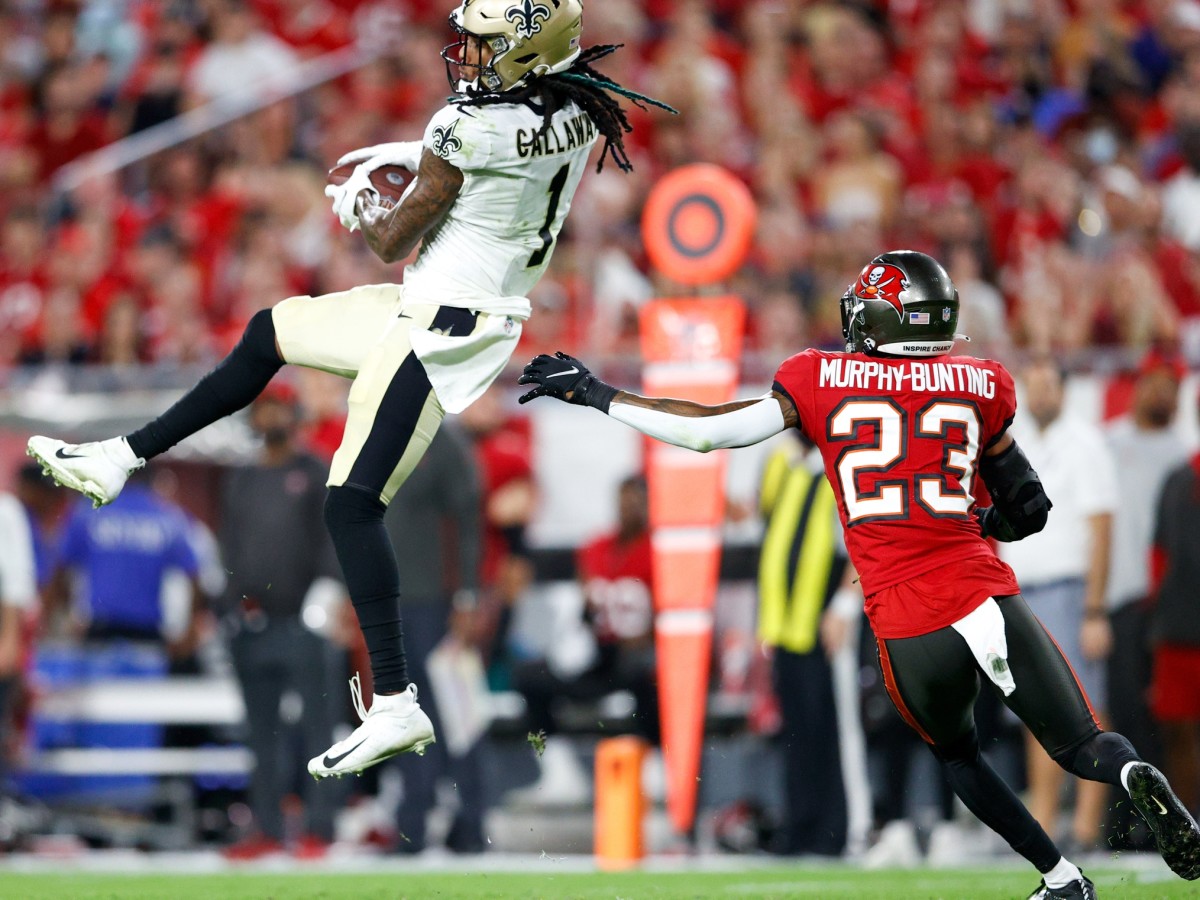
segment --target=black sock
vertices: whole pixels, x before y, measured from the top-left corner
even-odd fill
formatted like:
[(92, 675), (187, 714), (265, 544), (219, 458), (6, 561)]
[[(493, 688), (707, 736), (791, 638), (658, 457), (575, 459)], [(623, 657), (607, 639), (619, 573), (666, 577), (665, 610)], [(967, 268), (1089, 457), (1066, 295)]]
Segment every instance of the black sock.
[(1055, 761), (1066, 770), (1083, 779), (1107, 783), (1123, 787), (1120, 777), (1122, 768), (1128, 763), (1141, 760), (1136, 751), (1124, 736), (1114, 732), (1101, 732), (1092, 736), (1076, 748), (1055, 756)]
[(972, 813), (1009, 843), (1011, 847), (1044, 874), (1052, 869), (1061, 857), (1060, 851), (1012, 790), (982, 757), (976, 734), (972, 732), (952, 745), (932, 748), (940, 760), (956, 793)]
[(151, 459), (210, 424), (246, 406), (258, 396), (283, 364), (275, 345), (275, 332), (270, 309), (256, 313), (248, 324), (241, 339), (228, 356), (167, 411), (127, 437), (128, 445), (139, 458)]
[(409, 685), (404, 651), (399, 604), (400, 593), (398, 566), (384, 522), (385, 504), (372, 493), (356, 487), (336, 486), (330, 488), (325, 506), (325, 518), (370, 657), (374, 692), (378, 694), (400, 693)]

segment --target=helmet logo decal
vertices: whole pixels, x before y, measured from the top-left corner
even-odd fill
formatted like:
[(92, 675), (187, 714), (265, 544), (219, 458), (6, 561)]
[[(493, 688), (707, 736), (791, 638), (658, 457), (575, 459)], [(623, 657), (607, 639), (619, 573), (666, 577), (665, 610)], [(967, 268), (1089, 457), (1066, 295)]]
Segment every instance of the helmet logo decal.
[(448, 158), (451, 154), (462, 151), (462, 142), (454, 133), (459, 120), (455, 119), (449, 126), (435, 126), (431, 149), (433, 153), (442, 158)]
[(550, 19), (552, 15), (551, 9), (544, 5), (528, 0), (523, 0), (520, 4), (509, 7), (505, 13), (505, 20), (515, 24), (515, 31), (518, 37), (528, 39), (542, 30), (542, 22)]
[(942, 311), (942, 318), (943, 322), (949, 322), (951, 318), (952, 313), (952, 309), (949, 307), (944, 307)]
[(909, 284), (906, 274), (897, 266), (887, 263), (866, 266), (859, 277), (854, 289), (856, 296), (862, 300), (882, 300), (893, 306), (901, 320), (904, 321), (904, 304), (909, 299), (906, 295)]

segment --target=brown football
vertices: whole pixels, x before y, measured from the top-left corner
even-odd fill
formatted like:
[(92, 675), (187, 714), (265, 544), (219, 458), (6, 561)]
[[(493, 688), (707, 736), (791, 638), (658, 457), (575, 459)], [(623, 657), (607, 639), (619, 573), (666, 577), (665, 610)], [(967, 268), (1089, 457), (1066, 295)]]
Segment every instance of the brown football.
[[(394, 165), (384, 165), (371, 172), (370, 179), (372, 184), (379, 193), (381, 205), (390, 207), (399, 201), (404, 192), (415, 176), (412, 172), (402, 167)], [(328, 184), (341, 185), (350, 177), (357, 164), (349, 163), (330, 169), (327, 178)]]

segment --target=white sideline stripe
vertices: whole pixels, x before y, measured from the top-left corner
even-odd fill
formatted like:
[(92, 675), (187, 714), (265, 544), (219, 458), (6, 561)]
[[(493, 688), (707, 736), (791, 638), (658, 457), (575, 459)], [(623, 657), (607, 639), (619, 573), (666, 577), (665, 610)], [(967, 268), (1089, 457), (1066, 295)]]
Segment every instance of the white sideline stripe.
[(713, 616), (711, 611), (695, 609), (687, 610), (670, 610), (659, 613), (655, 620), (655, 629), (658, 634), (677, 636), (711, 632), (713, 628)]
[(254, 768), (253, 754), (243, 747), (215, 747), (199, 749), (131, 748), (127, 749), (107, 748), (66, 749), (43, 752), (34, 757), (24, 769), (30, 771), (68, 775), (143, 775), (204, 774), (245, 774)]
[(651, 447), (656, 466), (673, 470), (687, 470), (691, 472), (699, 470), (718, 470), (726, 464), (720, 450), (714, 453), (702, 454), (690, 449), (660, 442), (656, 442)]
[(693, 551), (721, 547), (721, 538), (719, 529), (704, 527), (670, 527), (655, 529), (652, 535), (652, 544), (655, 550), (674, 551)]
[(189, 677), (171, 677), (160, 679), (109, 679), (46, 694), (37, 700), (36, 711), (39, 717), (53, 720), (110, 723), (155, 723), (237, 725), (245, 720), (245, 709), (240, 689), (233, 678)]
[(731, 360), (706, 360), (702, 361), (662, 362), (646, 364), (643, 368), (643, 382), (649, 386), (659, 381), (684, 382), (696, 385), (727, 381), (731, 379), (736, 383), (737, 368)]

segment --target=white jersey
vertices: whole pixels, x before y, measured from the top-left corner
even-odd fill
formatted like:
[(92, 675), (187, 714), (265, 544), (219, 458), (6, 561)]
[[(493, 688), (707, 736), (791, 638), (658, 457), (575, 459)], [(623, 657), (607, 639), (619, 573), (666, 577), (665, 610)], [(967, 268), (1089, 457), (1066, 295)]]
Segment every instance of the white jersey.
[(550, 127), (541, 135), (542, 116), (520, 103), (465, 108), (453, 103), (439, 111), (428, 124), (422, 145), (462, 171), (465, 177), (460, 193), (443, 220), (427, 234), (415, 261), (404, 270), (405, 300), (463, 307), (525, 318), (530, 313), (527, 296), (549, 263), (560, 228), (565, 220), (599, 131), (589, 116), (571, 101), (552, 116)]

